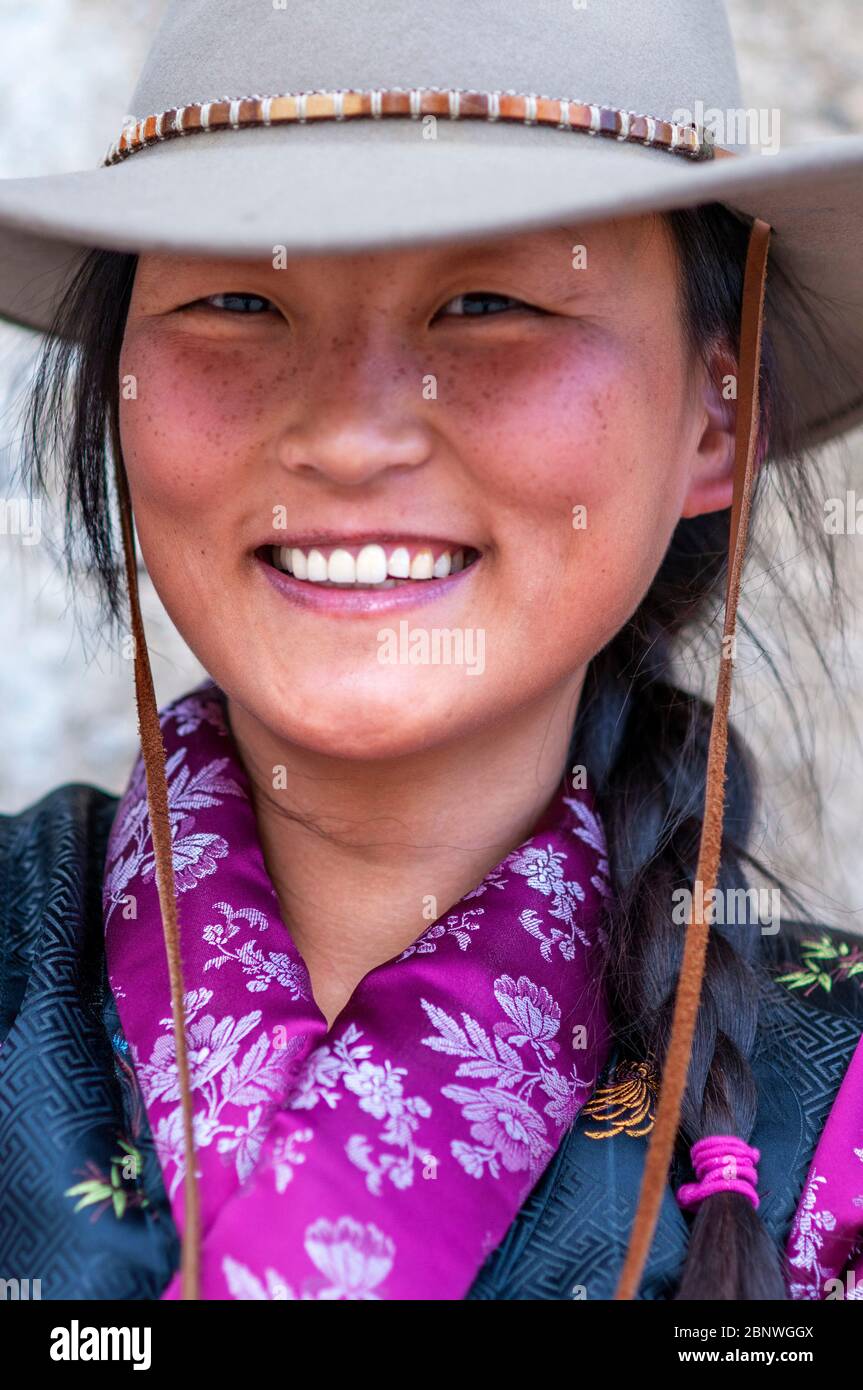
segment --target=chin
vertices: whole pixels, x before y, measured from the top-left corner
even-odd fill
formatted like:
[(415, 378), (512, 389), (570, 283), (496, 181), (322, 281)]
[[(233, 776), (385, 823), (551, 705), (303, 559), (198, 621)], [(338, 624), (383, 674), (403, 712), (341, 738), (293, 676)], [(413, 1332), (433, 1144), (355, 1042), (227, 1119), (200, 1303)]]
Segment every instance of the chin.
[(359, 685), (354, 679), (347, 689), (323, 680), (318, 684), (291, 685), (289, 698), (276, 702), (271, 709), (256, 712), (277, 737), (322, 756), (361, 761), (376, 761), (419, 754), (468, 729), (472, 722), (464, 690), (465, 673), (407, 670), (394, 677)]

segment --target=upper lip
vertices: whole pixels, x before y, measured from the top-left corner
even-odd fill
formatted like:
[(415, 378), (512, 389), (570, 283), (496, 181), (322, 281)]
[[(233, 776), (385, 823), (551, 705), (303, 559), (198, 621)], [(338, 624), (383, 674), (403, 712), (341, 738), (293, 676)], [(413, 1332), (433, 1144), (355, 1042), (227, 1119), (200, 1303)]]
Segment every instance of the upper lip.
[(307, 531), (291, 534), (285, 531), (274, 532), (260, 542), (257, 548), (269, 546), (284, 547), (306, 550), (317, 546), (336, 547), (349, 547), (376, 544), (383, 546), (399, 546), (438, 548), (451, 551), (462, 549), (481, 550), (475, 543), (451, 537), (403, 531), (366, 531), (338, 532), (322, 531)]

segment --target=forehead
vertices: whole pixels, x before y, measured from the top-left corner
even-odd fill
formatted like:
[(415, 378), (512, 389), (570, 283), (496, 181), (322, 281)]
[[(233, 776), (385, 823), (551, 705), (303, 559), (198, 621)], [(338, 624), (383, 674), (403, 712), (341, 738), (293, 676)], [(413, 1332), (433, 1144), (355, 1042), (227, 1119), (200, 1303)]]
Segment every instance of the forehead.
[(190, 278), (207, 273), (247, 273), (252, 269), (264, 274), (294, 272), (298, 278), (344, 278), (354, 281), (411, 279), (471, 270), (506, 271), (524, 275), (550, 288), (572, 274), (575, 259), (579, 259), (579, 268), (598, 277), (628, 277), (635, 270), (641, 271), (652, 263), (660, 277), (671, 252), (671, 240), (665, 219), (655, 215), (572, 225), (561, 225), (508, 232), (495, 237), (442, 240), (419, 245), (332, 253), (289, 255), (280, 266), (274, 266), (274, 258), (217, 258), (150, 253), (140, 255), (137, 280), (148, 286), (154, 276), (161, 281)]

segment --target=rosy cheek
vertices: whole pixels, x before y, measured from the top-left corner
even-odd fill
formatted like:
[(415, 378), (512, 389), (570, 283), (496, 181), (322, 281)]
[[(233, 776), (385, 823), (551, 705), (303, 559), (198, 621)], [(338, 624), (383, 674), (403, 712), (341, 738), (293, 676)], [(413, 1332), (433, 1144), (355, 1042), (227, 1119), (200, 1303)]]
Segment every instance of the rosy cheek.
[[(523, 347), (495, 361), (493, 370), (483, 370), (462, 387), (450, 418), (463, 456), (469, 460), (472, 471), (492, 488), (496, 505), (516, 508), (523, 514), (567, 514), (575, 503), (599, 502), (608, 493), (610, 477), (623, 478), (631, 463), (640, 403), (637, 390), (627, 374), (627, 363), (611, 348), (593, 350), (545, 348), (541, 353)], [(550, 369), (549, 358), (559, 357), (561, 364)]]
[[(597, 625), (596, 641), (600, 645), (633, 612), (663, 554), (674, 525), (672, 487), (665, 488), (677, 447), (674, 400), (667, 400), (657, 420), (657, 392), (663, 385), (644, 371), (645, 356), (631, 337), (626, 341), (592, 342), (588, 351), (576, 342), (571, 350), (519, 351), (500, 356), (491, 369), (463, 379), (447, 422), (455, 446), (482, 495), (491, 500), (489, 517), (492, 533), (500, 542), (500, 562), (517, 586), (523, 613), (534, 614), (538, 603), (548, 615), (590, 610)], [(518, 620), (512, 606), (504, 619), (509, 626)]]
[(207, 497), (222, 496), (241, 474), (262, 435), (264, 391), (272, 391), (272, 380), (253, 357), (242, 361), (235, 351), (232, 361), (222, 345), (172, 339), (169, 334), (161, 334), (157, 343), (147, 331), (128, 335), (120, 362), (121, 382), (135, 381), (136, 398), (122, 390), (120, 413), (121, 442), (132, 489), (138, 503), (171, 510), (206, 505)]

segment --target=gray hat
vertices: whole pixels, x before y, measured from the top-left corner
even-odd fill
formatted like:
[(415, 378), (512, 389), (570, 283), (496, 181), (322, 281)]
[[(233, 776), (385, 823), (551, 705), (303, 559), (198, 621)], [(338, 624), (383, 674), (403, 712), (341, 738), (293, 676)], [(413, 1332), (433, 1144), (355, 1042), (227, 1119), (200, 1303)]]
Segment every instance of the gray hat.
[(717, 201), (772, 225), (774, 258), (803, 286), (818, 321), (818, 361), (802, 360), (789, 313), (782, 313), (782, 287), (775, 286), (773, 339), (809, 442), (840, 432), (863, 417), (863, 293), (859, 229), (863, 220), (863, 137), (843, 137), (766, 153), (748, 145), (731, 37), (722, 0), (614, 0), (377, 0), (366, 6), (343, 0), (173, 0), (155, 38), (124, 123), (101, 168), (61, 175), (0, 181), (0, 314), (22, 324), (47, 328), (59, 293), (84, 251), (95, 248), (271, 258), (275, 246), (296, 253), (379, 247), (687, 207)]

